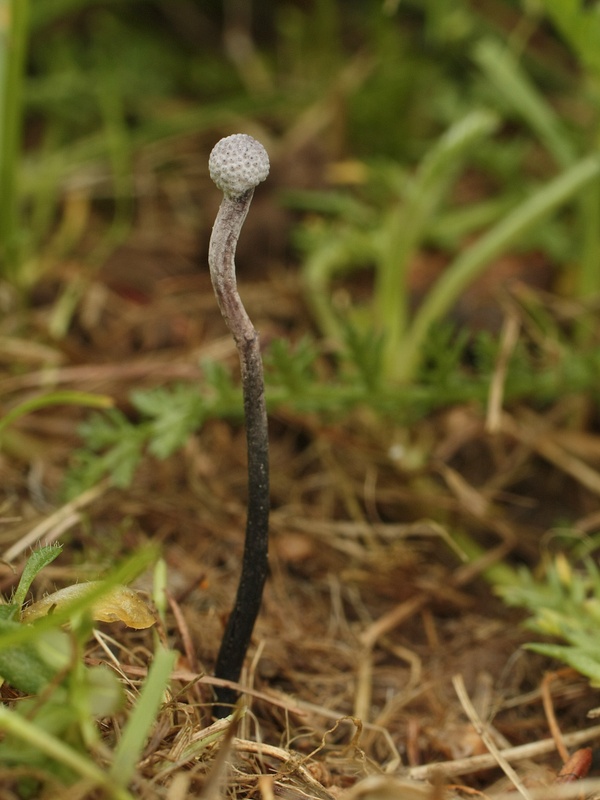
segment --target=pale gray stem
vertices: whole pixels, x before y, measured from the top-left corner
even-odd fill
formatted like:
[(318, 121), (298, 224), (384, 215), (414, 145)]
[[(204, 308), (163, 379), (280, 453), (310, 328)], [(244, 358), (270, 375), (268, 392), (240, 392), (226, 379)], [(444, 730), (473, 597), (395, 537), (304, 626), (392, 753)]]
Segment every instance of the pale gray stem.
[(221, 204), (214, 224), (209, 246), (209, 265), (212, 284), (222, 315), (232, 334), (238, 349), (241, 341), (256, 338), (256, 332), (238, 294), (235, 267), (235, 253), (239, 236), (253, 197), (253, 187), (238, 197), (225, 196)]

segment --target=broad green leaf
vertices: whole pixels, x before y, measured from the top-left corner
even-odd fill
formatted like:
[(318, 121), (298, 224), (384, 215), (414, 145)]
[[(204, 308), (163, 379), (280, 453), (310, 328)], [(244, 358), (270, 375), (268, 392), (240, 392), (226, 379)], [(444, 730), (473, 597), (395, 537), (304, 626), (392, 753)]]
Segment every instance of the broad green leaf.
[[(0, 674), (5, 681), (15, 688), (27, 694), (39, 694), (67, 662), (70, 654), (70, 642), (68, 636), (58, 631), (52, 631), (41, 634), (38, 640), (15, 645), (0, 649)], [(20, 623), (7, 620), (0, 620), (0, 634), (7, 633), (22, 627)]]

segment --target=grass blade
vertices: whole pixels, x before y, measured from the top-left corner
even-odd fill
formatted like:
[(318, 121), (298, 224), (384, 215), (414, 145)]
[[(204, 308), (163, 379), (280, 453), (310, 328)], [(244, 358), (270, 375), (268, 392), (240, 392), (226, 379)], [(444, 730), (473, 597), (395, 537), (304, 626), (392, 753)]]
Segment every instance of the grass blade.
[(175, 661), (176, 653), (159, 648), (156, 654), (137, 702), (130, 716), (121, 738), (116, 748), (114, 760), (110, 770), (110, 775), (113, 781), (122, 786), (126, 786), (132, 778), (146, 742), (150, 730), (155, 721), (158, 710), (163, 701), (163, 696), (169, 680)]
[(521, 116), (536, 134), (560, 167), (565, 168), (573, 164), (576, 159), (576, 153), (573, 143), (565, 126), (550, 104), (538, 90), (510, 51), (495, 40), (486, 39), (478, 43), (474, 51), (474, 58), (491, 83), (502, 95), (510, 107)]
[(19, 191), (17, 183), (17, 174), (21, 163), (20, 159), (24, 72), (28, 38), (28, 24), (29, 4), (28, 0), (4, 0), (0, 5), (4, 22), (0, 21), (0, 268), (3, 273), (14, 272), (16, 264), (18, 245), (18, 214), (17, 210)]
[(21, 417), (38, 410), (57, 405), (74, 405), (93, 408), (110, 408), (113, 404), (113, 400), (108, 396), (79, 391), (65, 390), (39, 395), (21, 403), (6, 413), (0, 420), (0, 435), (9, 426)]

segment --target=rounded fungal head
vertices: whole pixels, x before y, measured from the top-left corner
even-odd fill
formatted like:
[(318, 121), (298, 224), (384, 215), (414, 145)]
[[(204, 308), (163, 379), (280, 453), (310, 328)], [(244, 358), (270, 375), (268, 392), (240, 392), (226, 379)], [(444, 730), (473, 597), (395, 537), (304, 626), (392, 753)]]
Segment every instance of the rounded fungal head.
[(220, 140), (214, 147), (209, 158), (209, 170), (212, 179), (225, 195), (231, 197), (239, 197), (266, 179), (269, 172), (269, 159), (266, 151), (262, 144), (252, 137), (246, 134), (234, 134)]

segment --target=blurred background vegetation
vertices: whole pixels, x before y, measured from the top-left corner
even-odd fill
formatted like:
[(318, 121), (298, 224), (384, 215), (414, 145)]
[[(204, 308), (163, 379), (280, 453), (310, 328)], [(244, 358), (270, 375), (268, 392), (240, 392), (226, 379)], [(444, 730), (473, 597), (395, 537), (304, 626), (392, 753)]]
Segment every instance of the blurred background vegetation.
[[(272, 157), (272, 176), (253, 212), (254, 234), (238, 264), (250, 276), (255, 266), (294, 273), (312, 317), (314, 333), (339, 353), (365, 391), (338, 398), (340, 405), (366, 400), (387, 409), (390, 385), (424, 383), (431, 388), (416, 401), (422, 412), (446, 402), (483, 396), (498, 357), (497, 341), (503, 318), (516, 311), (536, 347), (511, 344), (507, 396), (532, 393), (545, 401), (565, 389), (597, 391), (597, 312), (600, 295), (600, 126), (600, 5), (576, 0), (398, 1), (339, 2), (331, 0), (195, 2), (191, 0), (2, 0), (0, 9), (0, 268), (7, 290), (26, 302), (51, 282), (52, 307), (45, 332), (58, 342), (67, 332), (90, 282), (117, 248), (141, 231), (160, 240), (165, 262), (182, 252), (202, 270), (217, 197), (206, 175), (206, 157), (217, 137), (241, 129), (263, 140)], [(467, 360), (479, 375), (467, 385), (459, 369)], [(296, 396), (302, 379), (278, 376)], [(305, 347), (299, 369), (309, 383)], [(544, 291), (565, 301), (551, 304)]]
[[(210, 140), (223, 129), (246, 128), (266, 139), (276, 162), (290, 168), (294, 156), (305, 177), (280, 175), (282, 188), (330, 189), (326, 196), (287, 195), (284, 202), (319, 212), (327, 220), (364, 228), (391, 206), (406, 201), (411, 176), (442, 134), (477, 110), (495, 115), (467, 152), (453, 152), (449, 165), (464, 179), (447, 202), (454, 215), (436, 196), (434, 223), (421, 226), (420, 239), (441, 250), (455, 249), (510, 210), (518, 201), (598, 147), (599, 4), (550, 0), (467, 2), (370, 0), (339, 2), (332, 0), (194, 2), (190, 0), (2, 0), (0, 70), (0, 219), (2, 274), (28, 287), (43, 271), (45, 259), (71, 254), (88, 231), (73, 209), (84, 194), (104, 214), (106, 245), (124, 236), (142, 199), (175, 165), (178, 149), (167, 145), (178, 137), (195, 136)], [(532, 232), (526, 246), (540, 249), (562, 273), (561, 285), (576, 293), (598, 292), (598, 226), (583, 219), (599, 210), (590, 199), (577, 224), (567, 214)], [(448, 168), (432, 178), (437, 195), (448, 193)], [(305, 247), (315, 249), (319, 231), (311, 230)], [(202, 209), (194, 223), (192, 201), (189, 225), (201, 225)], [(187, 167), (202, 170), (201, 160)]]
[[(598, 401), (600, 269), (600, 4), (561, 0), (457, 0), (451, 4), (438, 0), (328, 0), (195, 2), (188, 0), (0, 0), (0, 261), (5, 309), (42, 300), (46, 309), (41, 336), (57, 343), (72, 329), (85, 297), (89, 309), (92, 283), (121, 247), (108, 284), (129, 302), (150, 302), (153, 274), (140, 278), (146, 262), (126, 244), (146, 238), (163, 266), (182, 258), (205, 274), (206, 246), (219, 196), (207, 177), (206, 157), (219, 136), (238, 131), (251, 133), (265, 143), (272, 159), (272, 175), (257, 197), (241, 243), (238, 266), (244, 276), (292, 275), (305, 304), (296, 313), (311, 319), (310, 336), (291, 347), (277, 341), (269, 356), (271, 408), (292, 401), (299, 410), (340, 411), (364, 402), (383, 413), (422, 415), (447, 403), (486, 399), (499, 359), (507, 362), (502, 384), (505, 398), (532, 397), (543, 404), (565, 393), (587, 392)], [(156, 447), (162, 456), (175, 449), (206, 416), (234, 414), (240, 400), (227, 375), (207, 369), (208, 398), (199, 410), (196, 395), (134, 396), (134, 406), (169, 434)], [(337, 358), (320, 386), (316, 364), (323, 349)], [(122, 418), (98, 439), (123, 442)]]

